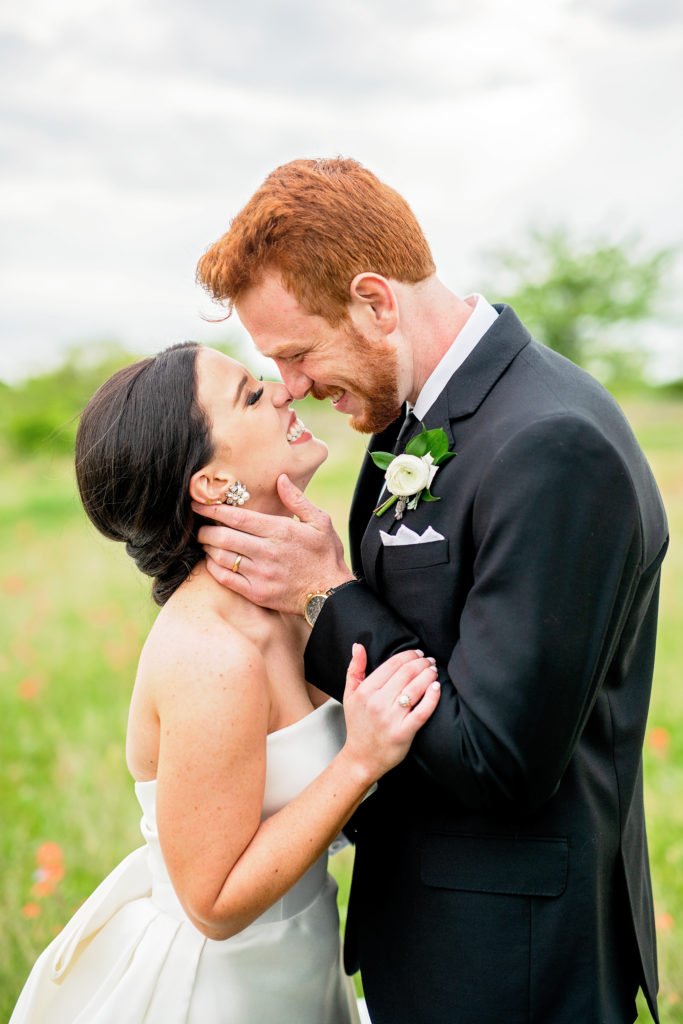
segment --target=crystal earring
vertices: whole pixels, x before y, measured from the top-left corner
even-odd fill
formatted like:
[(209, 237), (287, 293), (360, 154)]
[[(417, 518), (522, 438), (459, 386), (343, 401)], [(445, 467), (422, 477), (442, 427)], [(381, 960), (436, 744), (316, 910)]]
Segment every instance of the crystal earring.
[(240, 506), (250, 499), (250, 494), (244, 485), (241, 481), (237, 481), (226, 489), (225, 496), (222, 503), (226, 503), (233, 506)]

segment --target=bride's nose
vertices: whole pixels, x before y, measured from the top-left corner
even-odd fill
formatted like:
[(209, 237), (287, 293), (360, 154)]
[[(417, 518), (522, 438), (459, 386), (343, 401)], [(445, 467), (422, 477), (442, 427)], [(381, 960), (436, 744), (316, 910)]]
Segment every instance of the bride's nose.
[(290, 404), (293, 399), (287, 387), (283, 383), (275, 382), (272, 385), (271, 399), (275, 407), (279, 408)]

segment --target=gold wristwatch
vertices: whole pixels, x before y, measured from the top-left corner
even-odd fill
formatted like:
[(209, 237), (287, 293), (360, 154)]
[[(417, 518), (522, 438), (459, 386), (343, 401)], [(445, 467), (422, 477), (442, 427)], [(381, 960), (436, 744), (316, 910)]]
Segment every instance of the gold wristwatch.
[(329, 596), (349, 583), (355, 582), (355, 580), (348, 580), (343, 583), (324, 592), (319, 591), (308, 594), (305, 601), (304, 612), (304, 616), (308, 625), (312, 628), (315, 624), (322, 608)]

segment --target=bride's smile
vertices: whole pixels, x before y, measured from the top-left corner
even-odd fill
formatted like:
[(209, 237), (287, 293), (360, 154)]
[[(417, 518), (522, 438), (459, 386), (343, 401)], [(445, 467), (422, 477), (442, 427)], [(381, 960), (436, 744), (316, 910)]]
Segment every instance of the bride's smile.
[(209, 422), (213, 452), (211, 460), (193, 478), (190, 489), (194, 499), (207, 504), (219, 500), (229, 484), (240, 480), (249, 491), (249, 508), (269, 512), (284, 512), (276, 491), (276, 479), (284, 472), (299, 488), (304, 489), (316, 470), (327, 456), (327, 446), (310, 432), (290, 406), (293, 397), (283, 383), (258, 381), (239, 363), (214, 349), (200, 348), (197, 354), (197, 398)]

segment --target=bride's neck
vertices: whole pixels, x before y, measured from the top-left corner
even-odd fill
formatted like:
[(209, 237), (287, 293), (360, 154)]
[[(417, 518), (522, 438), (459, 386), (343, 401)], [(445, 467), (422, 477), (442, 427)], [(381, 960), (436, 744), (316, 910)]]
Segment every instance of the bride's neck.
[(213, 609), (222, 616), (230, 620), (232, 624), (238, 625), (241, 620), (264, 619), (276, 614), (267, 609), (262, 609), (246, 598), (218, 582), (208, 569), (206, 557), (193, 568), (189, 576), (181, 586), (185, 590), (185, 594), (193, 604), (195, 595), (203, 601), (208, 601)]

